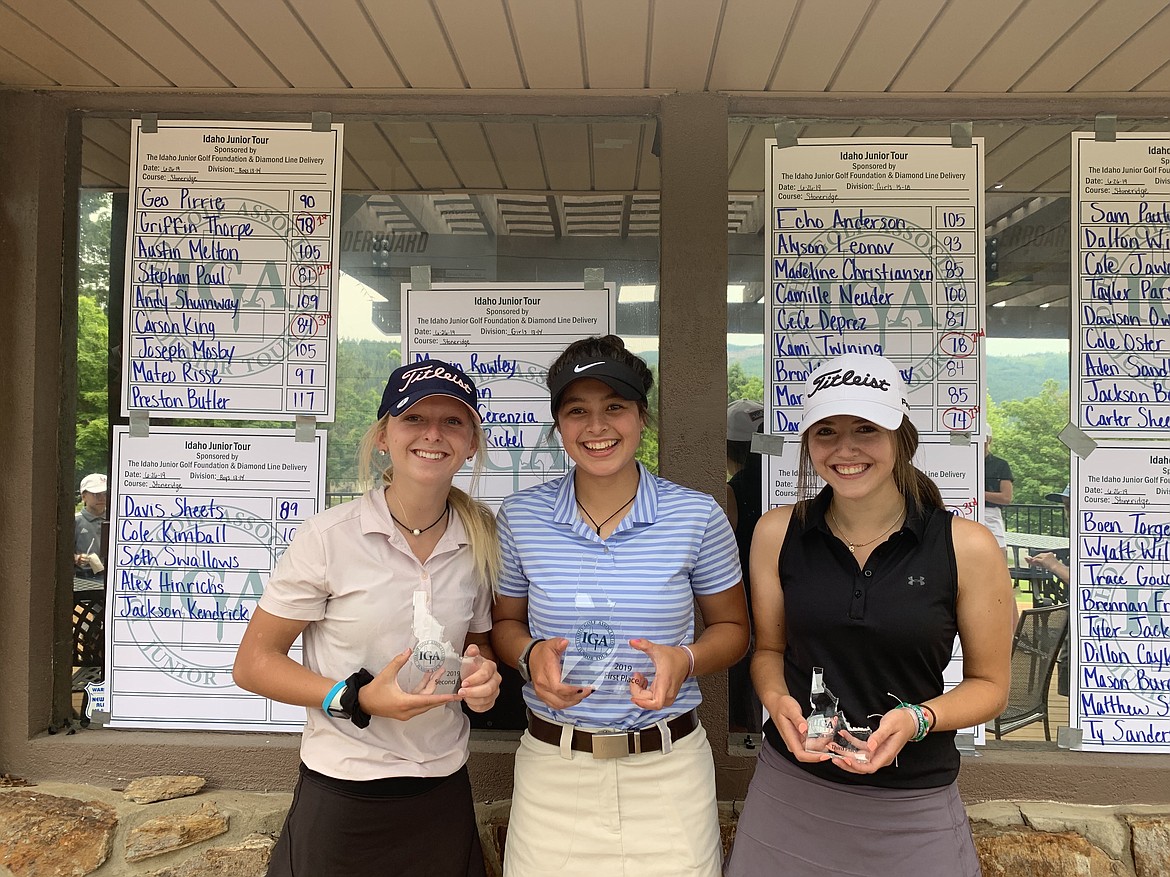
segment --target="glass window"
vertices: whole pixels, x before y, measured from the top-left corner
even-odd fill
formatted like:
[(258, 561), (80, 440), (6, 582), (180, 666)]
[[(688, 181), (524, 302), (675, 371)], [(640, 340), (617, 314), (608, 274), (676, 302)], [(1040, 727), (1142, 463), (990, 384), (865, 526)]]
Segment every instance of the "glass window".
[[(388, 374), (401, 360), (401, 286), (411, 281), (412, 269), (429, 268), (431, 284), (583, 282), (587, 269), (600, 269), (617, 290), (617, 333), (656, 370), (658, 358), (658, 161), (651, 151), (655, 123), (647, 119), (514, 121), (510, 120), (345, 120), (345, 125), (339, 244), (340, 283), (334, 308), (338, 331), (336, 419), (321, 426), (329, 432), (326, 478), (329, 505), (353, 498), (360, 490), (355, 461), (359, 439), (375, 415)], [(78, 206), (80, 219), (79, 350), (76, 484), (88, 472), (107, 472), (110, 458), (110, 425), (124, 422), (117, 411), (131, 126), (127, 119), (86, 117), (82, 125), (82, 167)], [(478, 728), (522, 728), (518, 678), (511, 678), (495, 711), (472, 717)], [(650, 428), (638, 455), (657, 471), (657, 432)], [(191, 422), (204, 425), (239, 426), (239, 421)], [(152, 418), (152, 424), (183, 423)], [(255, 424), (288, 427), (288, 423)]]
[[(1038, 536), (1068, 542), (1068, 519), (1058, 496), (1069, 480), (1069, 451), (1056, 436), (1068, 422), (1070, 326), (1070, 131), (1092, 129), (1091, 119), (1079, 125), (1011, 122), (975, 122), (973, 134), (985, 143), (985, 188), (987, 407), (996, 454), (1009, 461), (1013, 475), (1014, 497), (1004, 512), (1018, 605), (1025, 609), (1046, 598), (1034, 591), (1027, 576), (1027, 542)], [(754, 381), (768, 365), (766, 321), (768, 292), (763, 279), (767, 203), (764, 194), (765, 140), (775, 136), (774, 125), (753, 119), (731, 119), (729, 125), (728, 230), (728, 399), (757, 398), (764, 386)], [(950, 137), (949, 124), (894, 121), (807, 120), (796, 123), (796, 137)], [(732, 700), (729, 724), (732, 746), (758, 747), (758, 706), (743, 678), (731, 671)], [(1054, 725), (1068, 724), (1067, 663), (1061, 662), (1053, 679), (1050, 707)], [(1012, 734), (1010, 740), (1043, 740), (1043, 727), (1033, 724)], [(1132, 130), (1156, 130), (1158, 126), (1133, 123)], [(729, 451), (729, 476), (734, 467)]]

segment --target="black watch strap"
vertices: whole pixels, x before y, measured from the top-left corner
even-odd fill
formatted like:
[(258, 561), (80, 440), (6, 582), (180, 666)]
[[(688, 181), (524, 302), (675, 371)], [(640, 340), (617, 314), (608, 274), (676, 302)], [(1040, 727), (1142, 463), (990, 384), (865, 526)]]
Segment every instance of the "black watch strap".
[(531, 652), (538, 643), (546, 641), (542, 638), (536, 638), (534, 637), (525, 647), (518, 659), (517, 668), (520, 675), (525, 682), (531, 681), (531, 676), (529, 666), (529, 660)]

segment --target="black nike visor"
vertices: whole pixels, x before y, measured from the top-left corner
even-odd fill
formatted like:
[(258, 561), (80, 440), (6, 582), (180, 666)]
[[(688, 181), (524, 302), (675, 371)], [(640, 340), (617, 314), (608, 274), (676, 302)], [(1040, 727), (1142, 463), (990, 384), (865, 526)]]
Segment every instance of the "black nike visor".
[(606, 384), (624, 399), (647, 403), (646, 391), (642, 388), (642, 380), (633, 369), (621, 362), (601, 357), (589, 357), (566, 365), (550, 382), (551, 409), (555, 418), (562, 395), (570, 384), (579, 379), (590, 378), (598, 380)]

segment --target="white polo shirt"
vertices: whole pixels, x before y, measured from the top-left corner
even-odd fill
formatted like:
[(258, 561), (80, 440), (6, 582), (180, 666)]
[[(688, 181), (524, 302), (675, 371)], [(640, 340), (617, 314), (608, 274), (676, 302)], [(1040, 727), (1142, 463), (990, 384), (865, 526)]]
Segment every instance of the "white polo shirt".
[[(566, 710), (554, 711), (539, 699), (530, 682), (522, 690), (527, 705), (537, 716), (587, 728), (643, 728), (661, 719), (675, 717), (697, 706), (702, 701), (697, 679), (686, 679), (675, 702), (665, 710), (645, 711), (631, 702), (625, 671), (630, 667), (654, 675), (647, 659), (628, 645), (629, 638), (641, 637), (667, 645), (690, 644), (695, 636), (694, 598), (736, 587), (741, 579), (738, 547), (726, 516), (711, 496), (655, 476), (643, 468), (633, 508), (604, 542), (577, 514), (573, 473), (515, 493), (503, 502), (499, 515), (502, 566), (500, 592), (509, 597), (528, 598), (528, 624), (533, 637), (565, 637), (572, 642), (589, 624), (615, 638), (614, 672), (584, 701)], [(610, 606), (602, 612), (582, 607)]]
[[(432, 614), (444, 627), (445, 638), (460, 650), (468, 632), (483, 633), (491, 629), (491, 592), (476, 576), (464, 525), (455, 511), (429, 559), (420, 564), (390, 516), (380, 487), (351, 502), (318, 514), (301, 525), (279, 562), (258, 604), (274, 616), (311, 622), (303, 634), (304, 662), (308, 668), (332, 680), (344, 679), (363, 666), (375, 675), (414, 641), (411, 628), (413, 593), (420, 589), (430, 593)], [(337, 779), (366, 780), (400, 776), (448, 776), (466, 762), (469, 724), (458, 703), (450, 703), (404, 722), (375, 716), (366, 730), (310, 707), (302, 739), (301, 758), (309, 768)]]

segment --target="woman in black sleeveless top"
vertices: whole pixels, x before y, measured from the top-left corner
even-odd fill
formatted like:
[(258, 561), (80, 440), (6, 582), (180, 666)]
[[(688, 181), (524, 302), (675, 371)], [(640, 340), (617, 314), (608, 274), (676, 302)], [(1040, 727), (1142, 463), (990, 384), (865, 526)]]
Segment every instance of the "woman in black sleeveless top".
[[(765, 513), (756, 529), (750, 554), (757, 642), (751, 676), (771, 719), (765, 724), (765, 742), (745, 805), (727, 874), (884, 875), (907, 872), (975, 877), (981, 873), (956, 782), (959, 761), (954, 731), (989, 720), (1004, 709), (1009, 684), (1013, 605), (1007, 568), (993, 536), (981, 525), (949, 514), (934, 483), (911, 463), (919, 438), (909, 419), (905, 388), (894, 364), (881, 357), (850, 354), (825, 363), (811, 375), (805, 388), (798, 495), (809, 496), (815, 473), (827, 484), (816, 497)], [(963, 648), (963, 682), (944, 694), (943, 669), (950, 660), (956, 634)]]

